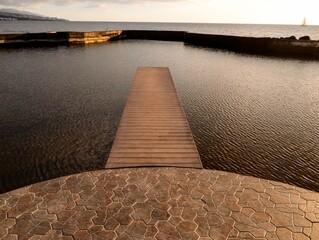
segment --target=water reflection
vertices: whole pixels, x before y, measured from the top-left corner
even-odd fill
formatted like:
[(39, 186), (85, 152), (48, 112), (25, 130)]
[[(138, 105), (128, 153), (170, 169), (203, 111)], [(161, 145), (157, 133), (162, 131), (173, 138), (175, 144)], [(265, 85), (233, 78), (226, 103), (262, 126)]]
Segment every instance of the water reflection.
[(221, 51), (197, 48), (180, 43), (149, 41), (126, 41), (80, 48), (71, 48), (65, 47), (1, 51), (0, 57), (1, 69), (0, 92), (0, 166), (1, 182), (0, 191), (5, 191), (42, 180), (78, 172), (104, 168), (134, 73), (137, 66), (169, 66), (172, 74), (206, 168), (219, 169), (282, 181), (319, 191), (318, 175), (319, 149), (319, 62), (248, 56)]

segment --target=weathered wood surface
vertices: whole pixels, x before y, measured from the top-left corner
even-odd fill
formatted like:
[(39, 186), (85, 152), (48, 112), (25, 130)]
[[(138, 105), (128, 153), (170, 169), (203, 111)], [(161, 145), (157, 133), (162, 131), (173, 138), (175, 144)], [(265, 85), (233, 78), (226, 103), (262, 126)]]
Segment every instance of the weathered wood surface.
[(187, 167), (202, 168), (202, 164), (189, 126), (182, 107), (179, 100), (174, 84), (168, 68), (153, 68), (142, 67), (137, 70), (129, 95), (111, 151), (106, 167), (107, 168), (135, 167), (146, 166), (168, 166)]

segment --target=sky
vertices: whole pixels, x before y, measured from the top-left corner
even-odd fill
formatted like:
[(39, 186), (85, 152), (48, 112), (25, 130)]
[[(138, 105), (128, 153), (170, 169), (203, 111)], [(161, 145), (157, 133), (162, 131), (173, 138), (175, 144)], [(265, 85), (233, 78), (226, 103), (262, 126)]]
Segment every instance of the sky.
[(239, 23), (262, 24), (301, 24), (304, 17), (307, 19), (307, 24), (314, 25), (319, 25), (319, 0), (0, 0), (0, 8), (16, 8), (14, 9), (29, 11), (48, 16), (68, 19), (78, 21), (119, 21), (142, 22), (178, 22), (211, 23)]

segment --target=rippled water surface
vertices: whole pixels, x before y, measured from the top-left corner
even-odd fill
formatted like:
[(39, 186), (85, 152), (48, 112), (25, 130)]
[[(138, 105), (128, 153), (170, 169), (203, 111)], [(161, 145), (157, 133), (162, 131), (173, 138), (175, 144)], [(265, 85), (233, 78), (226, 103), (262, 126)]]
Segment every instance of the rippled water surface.
[(102, 168), (105, 164), (134, 74), (137, 66), (169, 66), (191, 126), (202, 159), (206, 168), (218, 169), (286, 182), (319, 191), (319, 62), (242, 55), (228, 52), (190, 46), (182, 43), (150, 41), (127, 41), (91, 46), (5, 50), (0, 50), (0, 160), (1, 192), (46, 179), (83, 171)]

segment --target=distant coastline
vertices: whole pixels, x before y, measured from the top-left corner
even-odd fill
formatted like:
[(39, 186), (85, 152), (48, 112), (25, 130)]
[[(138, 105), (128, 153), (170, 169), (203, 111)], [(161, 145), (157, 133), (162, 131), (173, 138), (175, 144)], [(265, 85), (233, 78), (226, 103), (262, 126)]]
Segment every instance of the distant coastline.
[(55, 17), (50, 17), (41, 15), (34, 13), (24, 11), (20, 11), (15, 9), (0, 9), (0, 21), (68, 21), (68, 20)]
[(37, 19), (27, 18), (29, 19), (19, 18), (8, 18), (0, 17), (0, 21), (68, 21), (70, 20), (55, 18), (49, 18)]

